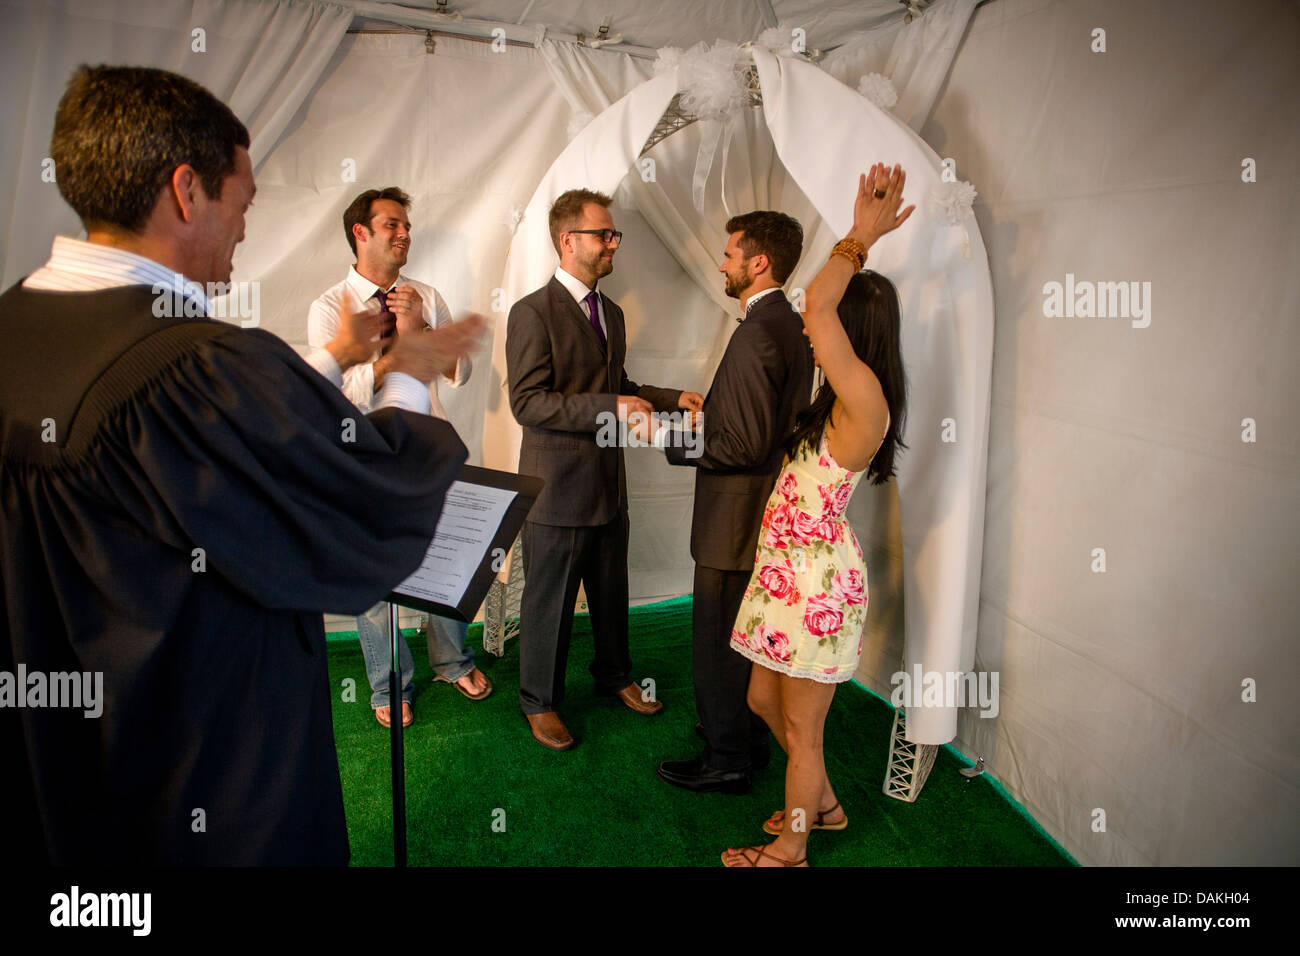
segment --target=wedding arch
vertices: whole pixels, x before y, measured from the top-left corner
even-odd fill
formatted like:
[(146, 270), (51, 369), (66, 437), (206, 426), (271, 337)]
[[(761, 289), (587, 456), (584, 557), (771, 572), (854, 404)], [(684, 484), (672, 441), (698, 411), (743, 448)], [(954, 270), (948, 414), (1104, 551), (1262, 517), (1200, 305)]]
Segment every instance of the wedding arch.
[[(896, 721), (891, 763), (894, 795), (913, 800), (933, 759), (933, 749), (956, 736), (958, 707), (950, 695), (920, 693), (919, 677), (957, 674), (973, 670), (979, 598), (994, 319), (991, 281), (983, 242), (970, 208), (971, 187), (955, 180), (940, 158), (913, 130), (867, 98), (801, 58), (777, 55), (757, 46), (743, 55), (752, 58), (751, 81), (778, 159), (836, 236), (847, 233), (858, 174), (876, 160), (901, 163), (908, 173), (906, 199), (919, 207), (906, 224), (872, 248), (870, 266), (895, 282), (903, 308), (902, 346), (909, 380), (907, 450), (901, 457), (897, 479), (902, 548), (905, 648), (900, 668), (913, 692)], [(666, 62), (659, 72), (594, 117), (550, 166), (523, 212), (505, 268), (503, 300), (509, 304), (548, 281), (557, 263), (547, 227), (547, 211), (554, 198), (570, 188), (587, 187), (613, 195), (653, 139), (673, 132), (671, 105), (689, 80), (685, 64)], [(505, 391), (504, 335), (497, 335), (492, 362), (503, 389), (490, 400), (483, 455), (489, 468), (516, 469), (520, 431), (510, 414)], [(489, 630), (513, 609), (503, 605), (510, 588), (497, 588), (487, 610)], [(523, 578), (514, 561), (507, 582), (516, 589)]]

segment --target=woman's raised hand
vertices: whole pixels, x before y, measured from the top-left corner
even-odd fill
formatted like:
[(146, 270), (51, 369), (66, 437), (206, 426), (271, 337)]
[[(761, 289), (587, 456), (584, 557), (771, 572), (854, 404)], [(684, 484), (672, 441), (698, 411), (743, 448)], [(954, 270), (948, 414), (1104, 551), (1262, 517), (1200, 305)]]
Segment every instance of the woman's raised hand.
[(911, 204), (899, 213), (906, 174), (898, 164), (891, 169), (880, 162), (872, 166), (869, 172), (860, 176), (858, 192), (854, 204), (854, 221), (850, 235), (869, 247), (879, 238), (899, 227), (914, 212), (915, 206)]

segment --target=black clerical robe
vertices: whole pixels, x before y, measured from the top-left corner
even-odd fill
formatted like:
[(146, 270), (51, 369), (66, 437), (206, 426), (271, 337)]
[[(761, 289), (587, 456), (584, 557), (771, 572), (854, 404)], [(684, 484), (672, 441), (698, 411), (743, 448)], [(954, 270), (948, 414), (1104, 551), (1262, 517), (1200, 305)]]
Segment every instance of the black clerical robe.
[[(147, 286), (73, 294), (13, 288), (0, 299), (0, 673), (27, 675), (24, 701), (0, 707), (0, 742), (9, 852), (46, 853), (53, 863), (316, 864), (346, 862), (348, 849), (333, 733), (322, 612), (362, 613), (417, 566), (434, 531), (446, 490), (467, 453), (447, 422), (390, 408), (365, 416), (275, 335), (208, 320), (155, 318)], [(31, 674), (102, 673), (102, 715), (38, 699)]]

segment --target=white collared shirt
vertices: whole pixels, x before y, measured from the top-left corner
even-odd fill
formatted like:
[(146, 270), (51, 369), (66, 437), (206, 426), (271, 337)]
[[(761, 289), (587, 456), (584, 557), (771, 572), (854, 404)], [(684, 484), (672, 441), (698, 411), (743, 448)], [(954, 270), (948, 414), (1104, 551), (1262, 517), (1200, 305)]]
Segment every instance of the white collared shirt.
[(167, 267), (148, 258), (121, 248), (81, 240), (66, 236), (55, 236), (50, 257), (46, 264), (25, 279), (23, 288), (41, 291), (94, 291), (125, 286), (149, 285), (156, 294), (173, 293), (183, 302), (192, 301), (205, 317), (211, 314), (211, 305), (202, 286)]
[(758, 301), (772, 293), (779, 292), (781, 287), (773, 287), (757, 293), (750, 297), (746, 303), (745, 308), (746, 317), (750, 310)]
[[(575, 299), (583, 316), (587, 317), (587, 311), (583, 303), (587, 296), (597, 290), (589, 288), (580, 280), (570, 274), (561, 267), (557, 267), (555, 277)], [(602, 333), (608, 341), (608, 331), (601, 296), (597, 294), (597, 313)]]
[[(344, 308), (358, 309), (381, 288), (364, 277), (352, 266), (344, 280), (327, 290), (311, 304), (308, 316), (308, 344), (315, 349), (329, 341), (337, 331), (340, 316)], [(374, 363), (382, 354), (377, 349), (369, 362), (354, 366), (342, 375), (342, 388), (346, 396), (364, 412), (377, 406), (374, 383)], [(440, 294), (431, 286), (399, 273), (398, 279), (384, 292), (390, 292), (399, 285), (409, 285), (421, 296), (425, 321), (430, 327), (437, 328), (453, 322), (450, 310)], [(446, 419), (446, 414), (437, 394), (439, 385), (458, 387), (466, 382), (472, 370), (472, 361), (467, 357), (459, 360), (453, 378), (440, 378), (420, 389), (425, 393), (426, 411), (436, 417)], [(380, 388), (381, 396), (387, 384), (389, 376), (385, 376)]]
[[(58, 235), (53, 242), (50, 259), (22, 283), (24, 288), (43, 291), (93, 291), (137, 285), (149, 285), (156, 295), (168, 295), (170, 314), (175, 314), (177, 305), (193, 307), (195, 315), (211, 316), (211, 304), (202, 286), (155, 261), (124, 249)], [(428, 406), (420, 401), (412, 402), (411, 384), (424, 388), (413, 378), (403, 375), (407, 382), (396, 381), (390, 390), (382, 392), (375, 408), (393, 406), (427, 414)], [(341, 388), (343, 377), (337, 362), (327, 349), (318, 348), (304, 359), (312, 368)], [(191, 314), (190, 308), (182, 308), (185, 314)]]

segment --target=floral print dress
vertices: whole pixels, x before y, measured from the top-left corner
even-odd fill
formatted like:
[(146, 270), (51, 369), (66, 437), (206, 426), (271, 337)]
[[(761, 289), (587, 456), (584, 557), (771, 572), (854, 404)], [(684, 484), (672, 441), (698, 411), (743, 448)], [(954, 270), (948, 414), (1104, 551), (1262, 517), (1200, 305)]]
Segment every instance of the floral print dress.
[(816, 449), (805, 442), (794, 461), (788, 459), (766, 506), (751, 581), (747, 587), (731, 637), (731, 648), (756, 663), (785, 674), (831, 684), (852, 678), (860, 656), (868, 603), (864, 555), (844, 513), (862, 472), (851, 472), (839, 466), (828, 450), (824, 433)]

